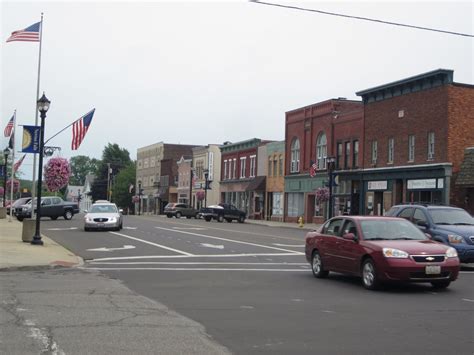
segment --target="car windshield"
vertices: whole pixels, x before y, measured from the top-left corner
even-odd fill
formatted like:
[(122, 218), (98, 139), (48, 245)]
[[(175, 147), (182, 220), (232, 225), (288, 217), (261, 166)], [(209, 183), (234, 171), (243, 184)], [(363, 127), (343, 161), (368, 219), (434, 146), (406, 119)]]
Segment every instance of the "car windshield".
[(427, 240), (428, 238), (415, 226), (410, 221), (394, 219), (392, 220), (387, 219), (385, 220), (365, 220), (361, 221), (361, 226), (364, 238), (364, 240)]
[(453, 209), (430, 209), (429, 211), (433, 220), (435, 224), (448, 225), (474, 225), (474, 218), (470, 216), (467, 212), (461, 209), (457, 209), (451, 208)]
[(109, 205), (103, 204), (105, 205), (93, 205), (90, 210), (89, 213), (117, 213), (117, 209), (115, 205)]

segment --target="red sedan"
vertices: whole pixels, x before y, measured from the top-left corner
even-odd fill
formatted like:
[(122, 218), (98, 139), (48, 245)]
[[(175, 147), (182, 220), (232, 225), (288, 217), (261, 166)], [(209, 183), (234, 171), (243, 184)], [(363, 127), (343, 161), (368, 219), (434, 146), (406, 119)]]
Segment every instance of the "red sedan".
[(330, 219), (316, 231), (309, 232), (306, 237), (305, 251), (307, 260), (311, 263), (313, 275), (318, 278), (323, 278), (328, 276), (329, 271), (344, 273), (361, 276), (364, 287), (368, 289), (377, 289), (382, 282), (391, 281), (418, 282), (430, 282), (435, 288), (445, 288), (458, 277), (460, 264), (456, 250), (446, 245), (431, 240), (414, 225), (402, 218), (353, 216), (342, 216)]

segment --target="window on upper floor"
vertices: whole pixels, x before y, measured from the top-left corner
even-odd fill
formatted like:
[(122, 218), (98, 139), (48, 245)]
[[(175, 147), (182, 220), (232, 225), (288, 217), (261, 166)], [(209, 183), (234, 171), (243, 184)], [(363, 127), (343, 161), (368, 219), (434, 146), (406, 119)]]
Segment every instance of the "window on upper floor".
[(228, 161), (226, 160), (224, 160), (224, 167), (223, 176), (223, 180), (226, 180), (227, 178), (227, 177)]
[(374, 163), (374, 166), (377, 162), (378, 149), (377, 148), (377, 142), (375, 139), (373, 142), (372, 140), (371, 153), (371, 159), (373, 165)]
[(246, 157), (241, 157), (240, 160), (240, 178), (245, 178), (246, 176)]
[(413, 162), (415, 158), (415, 135), (409, 135), (408, 138), (408, 160), (409, 162)]
[(345, 148), (344, 165), (344, 169), (348, 169), (350, 161), (350, 152), (351, 144), (348, 140), (348, 142), (345, 142)]
[(353, 160), (352, 167), (354, 168), (358, 168), (359, 150), (359, 142), (358, 140), (354, 140), (353, 143)]
[(274, 176), (278, 176), (278, 163), (277, 156), (274, 156), (273, 159), (273, 166)]
[(433, 132), (429, 132), (428, 135), (428, 160), (434, 160), (435, 154), (435, 133)]
[(389, 164), (393, 164), (394, 160), (394, 138), (389, 138), (388, 141), (388, 146), (387, 159), (387, 163)]
[(317, 169), (320, 170), (325, 170), (327, 167), (327, 140), (326, 136), (324, 132), (321, 132), (318, 136), (316, 144)]
[(283, 156), (281, 155), (279, 155), (279, 165), (278, 174), (279, 176), (283, 176)]
[(268, 164), (268, 176), (271, 177), (272, 175), (272, 157), (269, 157)]
[(254, 156), (250, 156), (250, 177), (255, 177), (256, 169), (256, 155), (252, 155)]
[(294, 138), (291, 145), (291, 162), (290, 171), (291, 173), (295, 173), (300, 171), (300, 143), (298, 139)]
[(235, 157), (233, 160), (232, 176), (233, 180), (234, 179), (238, 178), (237, 177), (236, 171), (237, 167), (236, 169), (237, 165), (237, 160)]
[(341, 167), (342, 156), (342, 152), (343, 146), (342, 148), (342, 143), (338, 142), (337, 144), (337, 148), (336, 165), (336, 169), (340, 169)]

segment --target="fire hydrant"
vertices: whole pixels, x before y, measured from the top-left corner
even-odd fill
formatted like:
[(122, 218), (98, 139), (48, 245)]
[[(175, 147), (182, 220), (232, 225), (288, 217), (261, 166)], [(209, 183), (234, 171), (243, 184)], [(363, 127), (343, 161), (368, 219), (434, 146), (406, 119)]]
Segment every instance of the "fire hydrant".
[(298, 219), (298, 223), (300, 228), (303, 228), (304, 224), (304, 221), (302, 216), (301, 215)]

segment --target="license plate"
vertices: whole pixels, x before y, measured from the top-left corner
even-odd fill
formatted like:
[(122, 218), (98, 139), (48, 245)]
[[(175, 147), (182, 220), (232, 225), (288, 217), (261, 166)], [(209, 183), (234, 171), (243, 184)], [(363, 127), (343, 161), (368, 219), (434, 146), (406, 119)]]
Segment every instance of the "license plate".
[(428, 274), (440, 274), (441, 272), (441, 266), (431, 265), (425, 267), (425, 273)]
[(103, 223), (98, 223), (97, 226), (101, 228), (105, 227), (105, 224)]

